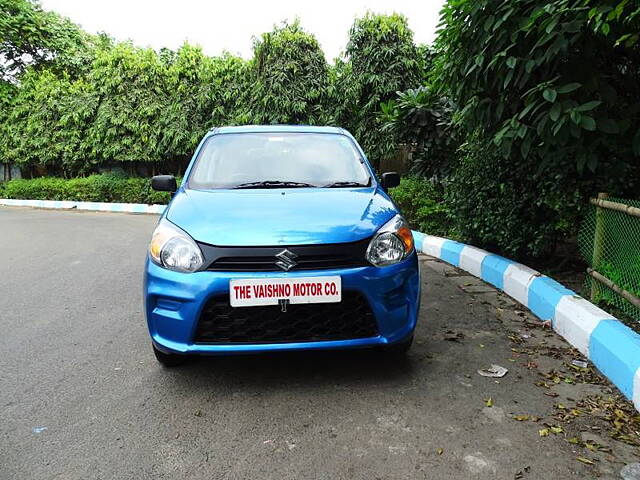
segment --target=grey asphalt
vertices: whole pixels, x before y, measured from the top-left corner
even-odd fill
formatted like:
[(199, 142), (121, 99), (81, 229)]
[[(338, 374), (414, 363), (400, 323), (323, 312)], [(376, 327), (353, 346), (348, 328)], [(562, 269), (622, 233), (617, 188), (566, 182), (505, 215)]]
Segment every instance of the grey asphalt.
[[(635, 457), (615, 441), (611, 458), (597, 458), (595, 467), (578, 462), (576, 456), (594, 457), (594, 453), (566, 441), (569, 435), (585, 435), (586, 423), (566, 426), (566, 434), (541, 437), (538, 433), (560, 399), (569, 402), (595, 392), (609, 392), (608, 385), (553, 385), (559, 397), (553, 399), (535, 384), (542, 370), (561, 367), (575, 353), (552, 333), (535, 327), (535, 321), (510, 300), (475, 279), (432, 259), (422, 259), (423, 298), (416, 342), (406, 360), (393, 360), (372, 352), (301, 354), (200, 359), (173, 371), (161, 368), (153, 358), (142, 310), (141, 278), (146, 246), (156, 220), (155, 216), (0, 208), (0, 479), (270, 479), (516, 478), (547, 479), (617, 478), (621, 466)], [(525, 334), (525, 343), (551, 345), (563, 352), (560, 358), (540, 356), (535, 364), (513, 352), (512, 334)], [(498, 380), (481, 377), (476, 370), (494, 363), (507, 367), (510, 373)], [(543, 417), (538, 423), (512, 419), (519, 413)], [(602, 429), (602, 443), (611, 442)]]

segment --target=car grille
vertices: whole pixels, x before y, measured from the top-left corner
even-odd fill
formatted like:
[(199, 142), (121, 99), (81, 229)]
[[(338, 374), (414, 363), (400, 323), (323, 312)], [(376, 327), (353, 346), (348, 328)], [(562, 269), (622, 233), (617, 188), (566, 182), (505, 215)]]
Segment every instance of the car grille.
[(377, 324), (368, 302), (362, 294), (348, 291), (343, 293), (341, 303), (289, 304), (286, 312), (282, 312), (280, 306), (230, 307), (228, 295), (215, 297), (206, 304), (200, 317), (195, 337), (195, 343), (279, 343), (341, 340), (372, 337), (378, 335)]
[(314, 270), (341, 268), (351, 268), (369, 265), (365, 258), (366, 250), (370, 239), (366, 239), (361, 241), (348, 243), (311, 245), (260, 247), (221, 247), (200, 243), (199, 245), (205, 258), (205, 270), (216, 271), (242, 272), (284, 271), (275, 263), (279, 260), (276, 256), (286, 248), (294, 254), (295, 265), (289, 271)]

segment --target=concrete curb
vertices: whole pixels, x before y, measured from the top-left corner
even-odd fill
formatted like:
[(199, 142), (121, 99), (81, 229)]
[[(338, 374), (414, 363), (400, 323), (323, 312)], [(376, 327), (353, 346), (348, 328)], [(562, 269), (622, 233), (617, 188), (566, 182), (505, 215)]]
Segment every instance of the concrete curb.
[(52, 209), (73, 209), (89, 211), (123, 212), (130, 213), (162, 214), (167, 205), (155, 205), (124, 203), (83, 202), (73, 201), (32, 200), (12, 199), (0, 199), (0, 205), (11, 206), (30, 207)]
[(586, 356), (633, 403), (636, 409), (640, 412), (640, 335), (606, 312), (550, 278), (526, 266), (480, 249), (454, 241), (413, 231), (417, 251), (440, 259), (466, 271), (503, 291), (528, 308), (542, 321), (550, 320), (554, 330)]

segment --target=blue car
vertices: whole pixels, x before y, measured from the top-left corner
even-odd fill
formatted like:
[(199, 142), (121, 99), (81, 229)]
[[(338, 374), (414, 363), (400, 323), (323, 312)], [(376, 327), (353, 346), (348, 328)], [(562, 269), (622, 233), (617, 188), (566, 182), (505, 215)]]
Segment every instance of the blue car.
[(418, 261), (410, 228), (386, 191), (399, 184), (399, 174), (391, 172), (377, 178), (360, 146), (350, 134), (341, 128), (300, 126), (245, 126), (215, 128), (202, 139), (178, 188), (174, 177), (166, 175), (152, 177), (153, 189), (172, 192), (172, 199), (153, 232), (144, 273), (144, 296), (146, 317), (156, 359), (165, 366), (179, 365), (190, 355), (219, 355), (300, 350), (343, 349), (372, 347), (404, 354), (411, 345), (419, 308), (420, 284)]

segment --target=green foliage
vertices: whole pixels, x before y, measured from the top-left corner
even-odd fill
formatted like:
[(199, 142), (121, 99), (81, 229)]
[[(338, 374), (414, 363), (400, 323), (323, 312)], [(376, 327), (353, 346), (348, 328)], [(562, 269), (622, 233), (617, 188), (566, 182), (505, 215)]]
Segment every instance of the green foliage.
[(15, 80), (29, 64), (36, 66), (58, 64), (60, 67), (70, 69), (81, 57), (80, 53), (87, 49), (91, 37), (68, 19), (53, 12), (43, 11), (37, 2), (32, 0), (0, 0), (0, 81)]
[(350, 129), (375, 164), (394, 147), (391, 136), (380, 135), (381, 124), (377, 115), (381, 104), (394, 98), (397, 91), (401, 91), (415, 85), (421, 77), (420, 67), (422, 63), (420, 55), (413, 41), (413, 33), (408, 27), (406, 18), (398, 14), (386, 15), (377, 15), (369, 13), (362, 18), (357, 19), (350, 30), (346, 53), (349, 64), (347, 68), (342, 68), (338, 80), (339, 88), (345, 99), (345, 105), (337, 116), (339, 123)]
[(158, 127), (162, 133), (159, 142), (159, 150), (174, 158), (187, 159), (207, 131), (213, 127), (242, 120), (240, 111), (246, 96), (246, 92), (250, 90), (248, 79), (248, 64), (241, 58), (226, 54), (220, 57), (206, 57), (201, 48), (185, 44), (176, 52), (165, 51), (163, 55), (171, 57), (163, 60), (161, 51), (161, 61), (167, 65), (166, 105), (162, 113)]
[(160, 144), (163, 132), (160, 126), (160, 120), (164, 113), (167, 101), (168, 72), (156, 52), (150, 49), (139, 49), (127, 43), (122, 43), (109, 50), (99, 52), (93, 65), (89, 79), (100, 99), (93, 121), (87, 131), (87, 141), (93, 146), (89, 156), (99, 163), (112, 161), (121, 162), (160, 162), (164, 157)]
[(551, 252), (557, 239), (574, 233), (585, 205), (580, 195), (580, 182), (574, 177), (570, 177), (558, 170), (549, 172), (544, 179), (535, 178), (530, 171), (530, 166), (522, 162), (516, 163), (496, 152), (493, 145), (473, 135), (461, 148), (459, 164), (447, 183), (446, 201), (449, 206), (454, 225), (461, 237), (470, 243), (482, 246), (510, 257), (538, 256)]
[(542, 255), (552, 250), (558, 238), (574, 238), (588, 197), (601, 190), (621, 195), (635, 195), (640, 184), (640, 82), (640, 9), (637, 3), (624, 0), (494, 0), (449, 0), (443, 9), (431, 83), (459, 107), (452, 116), (465, 142), (447, 182), (455, 223), (468, 240), (515, 256)]
[(314, 36), (304, 31), (297, 21), (291, 24), (284, 24), (254, 40), (253, 74), (256, 80), (251, 96), (252, 122), (260, 124), (314, 124), (323, 123), (328, 79), (328, 68), (323, 52)]
[(4, 183), (0, 183), (0, 197), (14, 199), (60, 200), (81, 201), (165, 204), (170, 200), (170, 195), (165, 192), (156, 192), (151, 189), (150, 179), (142, 178), (129, 178), (111, 174), (103, 174), (81, 178), (67, 179), (52, 177), (43, 177), (29, 180), (25, 179), (12, 180)]
[[(614, 210), (601, 208), (590, 205), (582, 223), (578, 238), (580, 252), (586, 264), (621, 288), (635, 295), (640, 297), (640, 244), (638, 240), (640, 236), (640, 218)], [(598, 281), (589, 277), (586, 282), (590, 289), (594, 300), (603, 301), (609, 306), (614, 305), (616, 309), (640, 321), (640, 308), (636, 307), (622, 296)], [(640, 200), (607, 197), (607, 200), (623, 206), (640, 207)]]
[(637, 41), (640, 28), (640, 10), (635, 2), (603, 0), (523, 0), (516, 2), (505, 0), (449, 1), (443, 10), (443, 27), (437, 41), (438, 57), (436, 77), (460, 108), (460, 120), (472, 131), (482, 127), (505, 155), (517, 160), (532, 162), (541, 170), (559, 162), (582, 173), (586, 170), (593, 172), (610, 172), (614, 167), (621, 176), (630, 173), (630, 166), (638, 161), (640, 150), (640, 45)]
[(389, 192), (394, 201), (410, 224), (412, 229), (428, 234), (448, 237), (455, 236), (449, 216), (449, 211), (444, 202), (442, 189), (430, 182), (417, 177), (402, 178), (400, 185)]
[(460, 141), (458, 133), (451, 121), (453, 106), (449, 100), (440, 96), (434, 89), (427, 87), (420, 87), (398, 93), (397, 99), (382, 103), (380, 118), (383, 125), (382, 130), (392, 133), (397, 142), (413, 145), (414, 149), (413, 158), (413, 170), (416, 174), (436, 180), (443, 178), (449, 174), (455, 153)]
[[(0, 82), (0, 161), (17, 165), (28, 175), (52, 174), (65, 176), (86, 175), (124, 162), (132, 173), (137, 167), (146, 171), (181, 171), (207, 129), (218, 126), (249, 123), (336, 124), (352, 128), (374, 160), (393, 147), (393, 138), (379, 133), (380, 122), (376, 117), (380, 102), (389, 100), (395, 92), (419, 80), (421, 67), (430, 61), (432, 54), (427, 47), (416, 48), (404, 17), (368, 15), (354, 23), (348, 48), (348, 59), (340, 59), (330, 68), (316, 39), (296, 22), (279, 26), (255, 39), (253, 59), (247, 61), (229, 54), (216, 57), (206, 56), (199, 47), (185, 44), (176, 51), (162, 48), (159, 52), (136, 47), (130, 43), (115, 43), (105, 35), (91, 36), (56, 14), (43, 11), (31, 0), (0, 0), (0, 6), (14, 15), (10, 20), (0, 17), (0, 38), (4, 41), (0, 53), (10, 71), (19, 73), (14, 82)], [(34, 52), (43, 55), (32, 62), (11, 64)]]
[(86, 141), (87, 124), (93, 117), (98, 100), (91, 86), (81, 79), (73, 81), (66, 75), (57, 76), (48, 71), (29, 71), (23, 78), (12, 108), (8, 113), (6, 120), (0, 126), (0, 153), (5, 160), (22, 167), (33, 165), (46, 166), (54, 166), (62, 172), (82, 173), (91, 170), (96, 164), (89, 155), (89, 147)]
[(612, 261), (603, 261), (598, 271), (617, 285), (635, 295), (640, 297), (640, 289), (637, 284), (629, 281), (628, 278), (640, 279), (640, 258), (636, 258), (635, 263), (628, 264), (623, 267), (615, 265)]

